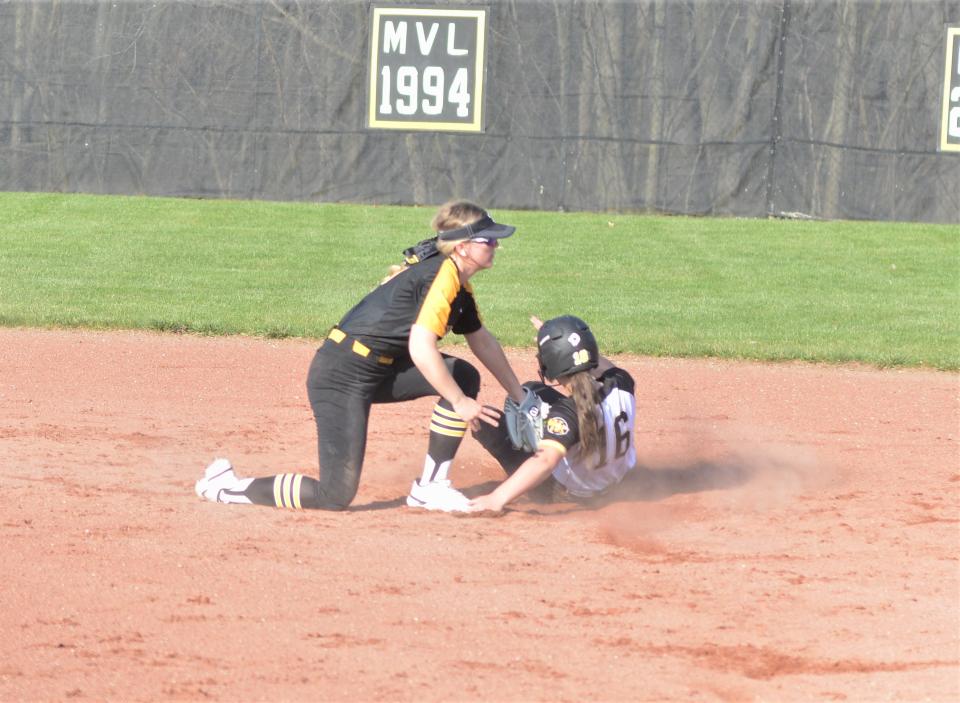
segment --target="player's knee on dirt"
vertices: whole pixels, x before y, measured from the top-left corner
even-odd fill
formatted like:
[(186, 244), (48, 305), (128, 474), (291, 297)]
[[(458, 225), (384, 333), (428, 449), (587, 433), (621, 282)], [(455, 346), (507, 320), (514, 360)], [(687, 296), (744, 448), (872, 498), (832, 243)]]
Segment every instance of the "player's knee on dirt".
[(304, 485), (300, 494), (300, 505), (296, 507), (308, 510), (322, 510), (339, 511), (346, 510), (352, 501), (356, 491), (354, 491), (350, 496), (329, 494), (323, 491), (320, 487), (320, 483), (314, 480), (308, 485)]
[(362, 455), (338, 464), (336, 470), (321, 469), (320, 480), (315, 482), (311, 485), (312, 490), (309, 496), (303, 495), (304, 499), (309, 501), (309, 507), (315, 509), (340, 511), (348, 508), (358, 491), (363, 460)]

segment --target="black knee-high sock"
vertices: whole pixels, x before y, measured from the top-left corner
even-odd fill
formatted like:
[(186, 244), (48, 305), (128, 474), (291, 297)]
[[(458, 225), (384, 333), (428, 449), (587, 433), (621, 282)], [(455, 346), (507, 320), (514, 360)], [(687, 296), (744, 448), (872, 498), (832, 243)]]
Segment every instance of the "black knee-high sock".
[(290, 473), (284, 473), (273, 476), (254, 479), (242, 494), (253, 504), (292, 509), (315, 509), (319, 507), (316, 499), (319, 482), (314, 478), (302, 474)]
[(425, 483), (433, 481), (441, 481), (446, 479), (452, 461), (462, 441), (467, 425), (456, 413), (448, 401), (441, 399), (434, 407), (431, 419), (428, 449), (420, 482)]

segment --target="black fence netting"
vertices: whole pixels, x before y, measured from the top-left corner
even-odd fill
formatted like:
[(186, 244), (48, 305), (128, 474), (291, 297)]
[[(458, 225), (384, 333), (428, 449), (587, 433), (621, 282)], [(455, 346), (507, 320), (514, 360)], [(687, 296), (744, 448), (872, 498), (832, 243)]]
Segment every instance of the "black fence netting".
[(9, 0), (0, 4), (0, 190), (80, 192), (412, 204), (467, 197), (499, 207), (581, 210), (644, 210), (676, 213), (960, 222), (960, 154), (938, 151), (947, 25), (960, 23), (960, 0), (716, 1), (489, 0), (485, 2), (393, 3), (386, 7), (486, 9), (481, 130), (474, 132), (369, 128), (372, 8), (371, 2), (236, 1), (150, 2)]

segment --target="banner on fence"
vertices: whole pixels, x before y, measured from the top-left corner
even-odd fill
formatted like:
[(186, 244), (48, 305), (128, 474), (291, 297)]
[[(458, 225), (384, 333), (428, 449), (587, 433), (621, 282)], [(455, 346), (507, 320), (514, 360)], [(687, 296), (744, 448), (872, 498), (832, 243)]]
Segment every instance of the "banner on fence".
[(367, 126), (374, 129), (481, 132), (483, 128), (484, 59), (487, 9), (451, 9), (381, 6), (371, 8), (370, 50)]

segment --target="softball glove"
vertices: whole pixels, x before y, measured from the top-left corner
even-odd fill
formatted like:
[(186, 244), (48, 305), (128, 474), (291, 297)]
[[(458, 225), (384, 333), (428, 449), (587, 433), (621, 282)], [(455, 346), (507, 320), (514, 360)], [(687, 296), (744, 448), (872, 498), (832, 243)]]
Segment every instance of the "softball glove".
[(508, 396), (504, 405), (504, 420), (509, 437), (515, 449), (521, 449), (531, 453), (535, 452), (542, 436), (542, 410), (540, 397), (530, 388), (524, 387), (524, 396), (520, 404)]

